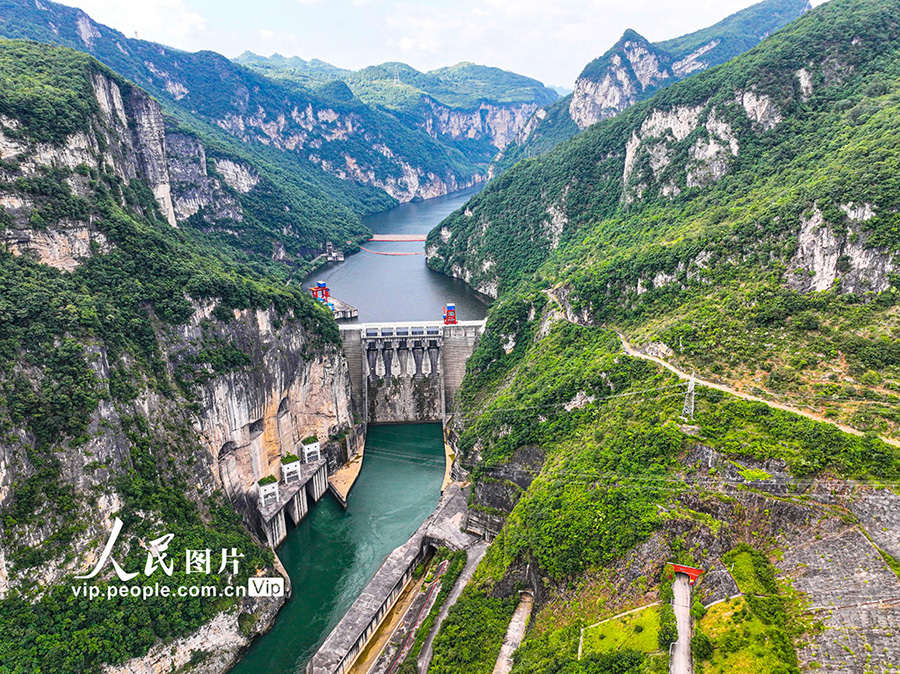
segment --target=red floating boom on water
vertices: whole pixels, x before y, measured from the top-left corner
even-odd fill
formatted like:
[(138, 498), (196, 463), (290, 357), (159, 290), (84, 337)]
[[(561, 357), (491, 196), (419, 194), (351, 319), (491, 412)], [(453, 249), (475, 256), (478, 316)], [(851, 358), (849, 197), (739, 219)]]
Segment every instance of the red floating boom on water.
[(693, 585), (694, 583), (701, 574), (705, 572), (704, 570), (688, 566), (678, 564), (670, 563), (675, 572), (685, 573), (689, 578), (690, 584)]

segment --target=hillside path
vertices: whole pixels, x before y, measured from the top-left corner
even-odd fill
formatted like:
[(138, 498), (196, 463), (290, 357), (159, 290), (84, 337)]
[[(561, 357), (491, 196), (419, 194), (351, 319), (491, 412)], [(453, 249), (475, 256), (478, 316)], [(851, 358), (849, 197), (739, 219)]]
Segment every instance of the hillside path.
[[(728, 393), (746, 400), (762, 403), (770, 407), (800, 415), (815, 421), (828, 423), (849, 434), (860, 436), (865, 435), (857, 429), (826, 418), (822, 415), (789, 405), (769, 400), (738, 390), (726, 385), (713, 382), (694, 376), (696, 384)], [(672, 372), (682, 379), (690, 379), (692, 375), (660, 358), (646, 354), (634, 348), (623, 334), (616, 331), (624, 350), (627, 355), (651, 361), (660, 365)], [(881, 440), (891, 445), (900, 447), (900, 441), (885, 437), (879, 436)]]
[[(865, 434), (857, 429), (824, 417), (820, 414), (782, 403), (775, 402), (746, 393), (726, 385), (713, 382), (694, 376), (696, 384), (728, 393), (737, 397), (750, 401), (762, 403), (773, 408), (800, 415), (815, 421), (830, 424), (851, 435), (862, 436)], [(651, 361), (667, 369), (682, 379), (690, 380), (692, 375), (680, 369), (663, 359), (643, 353), (631, 345), (625, 335), (617, 330), (614, 330), (620, 340), (626, 355)], [(556, 295), (553, 289), (543, 291), (553, 300), (559, 310), (559, 317), (571, 323), (585, 327), (585, 324), (570, 316), (570, 313)], [(900, 447), (900, 441), (882, 436), (878, 436), (883, 442), (896, 447)]]
[(488, 546), (487, 542), (482, 541), (469, 548), (467, 562), (454, 587), (441, 608), (431, 630), (424, 643), (417, 662), (419, 672), (423, 673), (428, 671), (433, 653), (433, 641), (449, 611), (450, 607), (454, 605), (472, 576), (485, 553)]
[(514, 664), (512, 656), (522, 642), (532, 609), (534, 596), (531, 592), (525, 592), (520, 595), (520, 601), (512, 617), (492, 674), (509, 674)]

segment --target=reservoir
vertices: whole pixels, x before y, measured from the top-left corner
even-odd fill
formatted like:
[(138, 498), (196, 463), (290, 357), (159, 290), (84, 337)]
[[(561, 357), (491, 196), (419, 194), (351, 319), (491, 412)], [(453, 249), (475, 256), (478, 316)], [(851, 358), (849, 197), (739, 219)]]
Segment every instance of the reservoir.
[(384, 559), (394, 548), (406, 542), (437, 504), (444, 472), (444, 456), (442, 428), (440, 423), (371, 426), (368, 430), (363, 468), (350, 496), (348, 510), (344, 510), (329, 493), (317, 504), (311, 505), (309, 514), (276, 551), (291, 578), (293, 594), (279, 614), (273, 629), (255, 641), (242, 661), (229, 674), (301, 674), (309, 658), (353, 602)]
[[(456, 302), (458, 320), (481, 320), (486, 317), (488, 298), (477, 293), (463, 282), (427, 269), (424, 255), (385, 256), (363, 250), (347, 257), (345, 262), (327, 264), (303, 279), (304, 287), (314, 286), (316, 281), (325, 281), (335, 297), (359, 309), (359, 319), (341, 322), (384, 322), (402, 320), (440, 320), (442, 308), (447, 302)], [(404, 204), (385, 212), (366, 217), (363, 221), (375, 234), (425, 234), (480, 190), (481, 185), (445, 196), (416, 203)], [(372, 251), (413, 253), (424, 252), (424, 242), (367, 242), (362, 245)]]
[[(344, 510), (329, 493), (320, 500), (276, 551), (290, 577), (293, 595), (278, 615), (274, 628), (257, 640), (230, 674), (301, 674), (309, 659), (366, 585), (387, 555), (410, 537), (438, 503), (444, 472), (444, 454), (442, 428), (440, 423), (369, 426), (362, 469)], [(480, 320), (486, 316), (488, 300), (461, 282), (427, 269), (424, 255), (384, 256), (361, 250), (341, 263), (329, 263), (303, 280), (304, 288), (326, 280), (334, 296), (360, 309), (358, 322), (440, 320), (443, 304), (455, 301), (459, 320)], [(435, 199), (405, 205), (365, 218), (364, 223), (377, 234), (425, 234), (479, 190), (480, 186)], [(424, 252), (424, 242), (370, 242), (362, 244), (371, 250), (397, 252)]]

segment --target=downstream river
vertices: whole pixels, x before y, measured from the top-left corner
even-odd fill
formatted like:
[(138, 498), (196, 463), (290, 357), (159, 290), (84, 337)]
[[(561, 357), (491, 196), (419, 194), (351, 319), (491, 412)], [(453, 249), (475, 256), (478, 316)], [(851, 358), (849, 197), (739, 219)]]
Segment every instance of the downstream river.
[(244, 659), (229, 674), (301, 674), (316, 649), (353, 602), (386, 556), (396, 547), (405, 542), (437, 505), (444, 472), (444, 455), (441, 423), (375, 426), (369, 427), (362, 470), (350, 496), (348, 510), (344, 510), (328, 492), (311, 508), (308, 515), (276, 551), (291, 578), (294, 594), (279, 614), (274, 628), (254, 642)]
[[(444, 472), (443, 438), (441, 424), (411, 424), (369, 427), (362, 470), (344, 511), (327, 492), (293, 531), (276, 551), (291, 579), (294, 594), (281, 611), (272, 630), (255, 641), (244, 658), (229, 674), (301, 674), (311, 656), (363, 589), (388, 553), (406, 541), (437, 505)], [(424, 255), (385, 256), (363, 251), (347, 257), (346, 262), (329, 264), (303, 280), (306, 287), (324, 279), (336, 297), (359, 308), (359, 321), (440, 320), (442, 306), (455, 301), (459, 320), (484, 319), (488, 301), (463, 283), (428, 270)], [(478, 190), (474, 188), (424, 202), (403, 205), (364, 220), (376, 234), (425, 234)], [(424, 242), (371, 242), (363, 245), (372, 250), (398, 252), (423, 252)]]
[[(485, 316), (489, 299), (477, 293), (460, 280), (453, 279), (428, 269), (424, 255), (388, 256), (362, 251), (349, 256), (344, 263), (329, 263), (304, 279), (304, 287), (313, 286), (317, 280), (326, 281), (333, 296), (360, 309), (358, 320), (345, 322), (368, 322), (406, 320), (440, 320), (442, 308), (447, 302), (456, 302), (458, 320), (482, 320)], [(389, 211), (364, 218), (364, 223), (376, 234), (425, 234), (482, 188), (478, 186), (445, 196), (420, 202), (401, 205)], [(362, 244), (371, 251), (417, 253), (424, 252), (424, 242), (369, 242)]]

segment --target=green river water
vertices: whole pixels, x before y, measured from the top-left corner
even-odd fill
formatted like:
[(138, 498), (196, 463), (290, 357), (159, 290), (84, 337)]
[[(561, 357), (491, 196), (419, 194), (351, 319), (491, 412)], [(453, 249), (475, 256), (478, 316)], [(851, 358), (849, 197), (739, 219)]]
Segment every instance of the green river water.
[(346, 512), (328, 492), (317, 504), (312, 504), (308, 515), (276, 551), (291, 578), (294, 594), (281, 611), (272, 630), (255, 641), (243, 660), (229, 674), (290, 674), (302, 672), (308, 660), (354, 600), (388, 554), (407, 539), (434, 509), (439, 499), (444, 470), (444, 457), (441, 423), (369, 426), (362, 471), (351, 492)]

